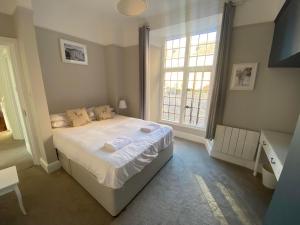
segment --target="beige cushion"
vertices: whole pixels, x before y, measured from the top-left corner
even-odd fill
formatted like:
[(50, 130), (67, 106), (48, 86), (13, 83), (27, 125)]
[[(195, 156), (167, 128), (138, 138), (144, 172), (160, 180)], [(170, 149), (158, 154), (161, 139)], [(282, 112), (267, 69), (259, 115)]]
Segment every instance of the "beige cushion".
[(73, 127), (81, 126), (86, 124), (90, 122), (90, 119), (85, 108), (81, 108), (79, 109), (67, 110), (66, 113), (69, 120), (70, 120)]
[(112, 110), (109, 105), (103, 105), (105, 106), (100, 106), (95, 108), (95, 112), (97, 120), (104, 120), (113, 118), (113, 115)]

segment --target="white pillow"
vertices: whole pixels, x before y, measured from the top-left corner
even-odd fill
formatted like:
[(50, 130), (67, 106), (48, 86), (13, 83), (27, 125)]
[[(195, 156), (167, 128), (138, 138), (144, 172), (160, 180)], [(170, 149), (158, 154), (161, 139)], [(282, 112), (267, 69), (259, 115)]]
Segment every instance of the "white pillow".
[(58, 114), (54, 114), (50, 115), (50, 118), (51, 122), (61, 121), (65, 121), (69, 122), (69, 120), (66, 115), (65, 113), (60, 113)]
[(59, 121), (52, 121), (51, 124), (52, 128), (61, 128), (68, 127), (72, 124), (71, 123), (63, 120)]
[(87, 112), (90, 119), (92, 121), (96, 120), (96, 115), (94, 111), (95, 109), (95, 107), (91, 107), (87, 109)]

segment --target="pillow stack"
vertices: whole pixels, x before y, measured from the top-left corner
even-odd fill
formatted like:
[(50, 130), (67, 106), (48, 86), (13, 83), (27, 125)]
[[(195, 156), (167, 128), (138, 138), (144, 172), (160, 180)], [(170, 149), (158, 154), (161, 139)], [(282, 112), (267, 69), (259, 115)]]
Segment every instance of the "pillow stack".
[(99, 120), (104, 120), (113, 118), (114, 116), (113, 108), (112, 108), (108, 105), (104, 105), (102, 106), (86, 108), (80, 108), (76, 109), (68, 110), (64, 113), (54, 114), (50, 115), (50, 117), (52, 128), (56, 128), (71, 127), (69, 126), (76, 127), (81, 126), (89, 123), (92, 121)]
[(61, 113), (59, 114), (54, 114), (50, 115), (50, 119), (52, 128), (58, 128), (69, 127), (71, 124), (70, 120), (67, 117), (65, 113)]

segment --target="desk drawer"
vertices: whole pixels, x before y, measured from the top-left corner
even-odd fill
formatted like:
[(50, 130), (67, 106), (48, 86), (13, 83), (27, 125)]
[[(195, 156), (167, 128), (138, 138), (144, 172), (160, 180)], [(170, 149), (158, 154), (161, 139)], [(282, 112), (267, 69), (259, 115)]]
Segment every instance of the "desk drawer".
[(261, 142), (267, 157), (271, 165), (277, 180), (279, 179), (282, 170), (282, 166), (277, 156), (272, 149), (272, 148), (267, 141), (263, 140)]

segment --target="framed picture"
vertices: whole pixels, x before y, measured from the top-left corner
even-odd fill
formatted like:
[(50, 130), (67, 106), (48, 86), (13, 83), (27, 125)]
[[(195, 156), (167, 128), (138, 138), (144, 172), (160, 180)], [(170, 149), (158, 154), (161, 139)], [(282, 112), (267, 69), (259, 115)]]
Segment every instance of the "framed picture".
[(88, 65), (87, 49), (86, 46), (79, 43), (62, 39), (60, 39), (61, 50), (62, 58), (63, 62), (68, 63), (72, 63), (84, 65)]
[(253, 90), (254, 88), (257, 71), (257, 69), (258, 63), (245, 63), (241, 64), (234, 64), (233, 67), (231, 83), (231, 90)]

